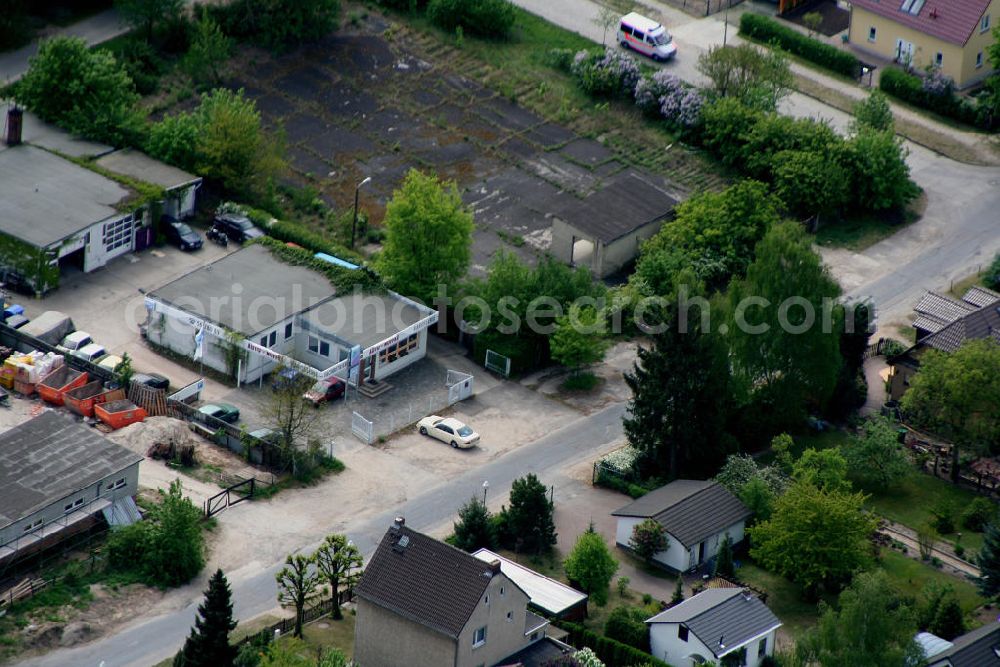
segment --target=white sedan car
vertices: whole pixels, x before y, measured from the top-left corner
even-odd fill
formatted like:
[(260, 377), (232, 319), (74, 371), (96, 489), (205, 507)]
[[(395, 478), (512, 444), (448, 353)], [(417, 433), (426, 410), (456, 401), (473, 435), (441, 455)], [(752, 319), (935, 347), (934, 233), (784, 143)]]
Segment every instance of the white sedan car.
[(463, 422), (453, 418), (445, 418), (435, 415), (430, 415), (418, 421), (418, 430), (423, 435), (429, 435), (449, 444), (455, 448), (469, 448), (478, 444), (481, 436)]

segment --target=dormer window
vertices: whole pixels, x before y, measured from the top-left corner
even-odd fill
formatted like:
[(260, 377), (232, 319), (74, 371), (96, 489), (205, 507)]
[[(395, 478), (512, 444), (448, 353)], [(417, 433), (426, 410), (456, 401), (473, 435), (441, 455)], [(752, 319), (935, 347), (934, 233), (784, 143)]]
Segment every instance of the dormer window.
[(918, 15), (924, 5), (925, 0), (903, 0), (900, 10), (906, 12), (912, 15)]

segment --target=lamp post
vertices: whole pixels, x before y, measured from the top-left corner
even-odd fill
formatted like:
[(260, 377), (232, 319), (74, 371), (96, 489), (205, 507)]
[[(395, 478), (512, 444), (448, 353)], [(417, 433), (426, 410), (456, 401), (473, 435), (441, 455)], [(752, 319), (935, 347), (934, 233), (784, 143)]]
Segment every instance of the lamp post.
[(350, 246), (352, 250), (354, 249), (356, 233), (356, 228), (358, 216), (359, 196), (359, 192), (361, 188), (372, 180), (371, 177), (367, 177), (356, 186), (355, 194), (354, 207), (351, 242)]
[(487, 492), (489, 487), (489, 483), (488, 480), (484, 480), (483, 485), (482, 483), (483, 493), (483, 504), (484, 508), (486, 506), (486, 502)]
[(728, 10), (731, 4), (731, 0), (726, 0), (726, 3), (724, 17), (724, 39), (723, 46), (727, 46), (728, 24)]

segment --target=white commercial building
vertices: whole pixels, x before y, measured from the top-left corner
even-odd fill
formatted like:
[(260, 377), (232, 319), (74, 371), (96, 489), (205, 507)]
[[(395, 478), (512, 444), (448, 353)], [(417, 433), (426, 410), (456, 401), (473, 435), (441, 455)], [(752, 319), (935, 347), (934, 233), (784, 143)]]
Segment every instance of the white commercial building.
[(349, 377), (354, 370), (363, 383), (372, 384), (414, 363), (426, 354), (427, 329), (438, 320), (438, 312), (392, 292), (351, 289), (347, 294), (335, 288), (324, 274), (306, 267), (285, 263), (262, 244), (253, 244), (223, 257), (147, 294), (146, 336), (151, 342), (195, 359), (242, 382), (254, 382), (279, 367), (291, 367), (314, 378)]

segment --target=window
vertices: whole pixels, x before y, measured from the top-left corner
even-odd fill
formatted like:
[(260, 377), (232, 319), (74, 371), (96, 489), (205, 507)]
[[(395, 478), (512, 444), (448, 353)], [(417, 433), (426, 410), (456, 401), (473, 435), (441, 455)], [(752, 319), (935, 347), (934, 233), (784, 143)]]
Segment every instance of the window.
[(869, 42), (876, 42), (877, 30), (875, 26), (872, 26), (869, 28), (868, 39)]
[(645, 39), (645, 34), (642, 32), (638, 30), (633, 29), (633, 32), (634, 36), (637, 40), (642, 41)]
[(330, 347), (328, 342), (322, 341), (316, 337), (310, 335), (308, 338), (308, 351), (328, 358), (330, 354)]
[(484, 604), (488, 606), (489, 604), (489, 595), (487, 594), (484, 599)]
[(70, 513), (83, 505), (83, 498), (79, 498), (71, 503), (66, 504), (64, 507), (64, 513)]
[(918, 15), (923, 6), (924, 6), (925, 0), (903, 0), (901, 7), (901, 11), (907, 12), (913, 15)]
[(632, 35), (633, 31), (631, 27), (621, 22), (620, 26), (620, 30), (626, 35)]
[(286, 340), (292, 337), (293, 325), (292, 323), (286, 323), (284, 331), (284, 337)]
[(113, 482), (108, 482), (106, 488), (107, 492), (115, 489), (125, 487), (125, 478), (123, 477)]
[(502, 586), (500, 588), (500, 595), (503, 596), (505, 595), (505, 588), (506, 587)]
[(980, 28), (981, 33), (988, 31), (990, 28), (991, 23), (989, 14), (985, 14), (981, 19)]
[(512, 611), (508, 611), (506, 614), (506, 619), (508, 622), (512, 622), (513, 616)]
[(42, 520), (38, 520), (33, 523), (28, 524), (23, 527), (23, 532), (27, 533), (37, 529), (42, 526)]
[(276, 339), (277, 333), (276, 331), (272, 331), (269, 336), (269, 346), (272, 346), (276, 344)]
[(767, 651), (767, 637), (761, 639), (758, 645), (758, 658), (761, 658), (765, 656)]
[(267, 347), (268, 343), (268, 336), (266, 335), (262, 337), (261, 338), (259, 342), (262, 347)]
[(978, 52), (976, 58), (976, 68), (981, 68), (983, 64), (983, 52)]
[(940, 67), (942, 66), (943, 62), (943, 55), (941, 52), (937, 52), (935, 56), (934, 63), (935, 61), (935, 66)]
[(688, 638), (689, 632), (687, 627), (683, 625), (678, 625), (678, 638), (682, 641), (687, 642)]
[(479, 628), (474, 631), (473, 640), (473, 648), (476, 648), (485, 644), (487, 635), (487, 630), (486, 626), (484, 626)]
[(536, 641), (538, 638), (538, 632), (533, 632), (530, 637), (531, 642), (532, 641)]

